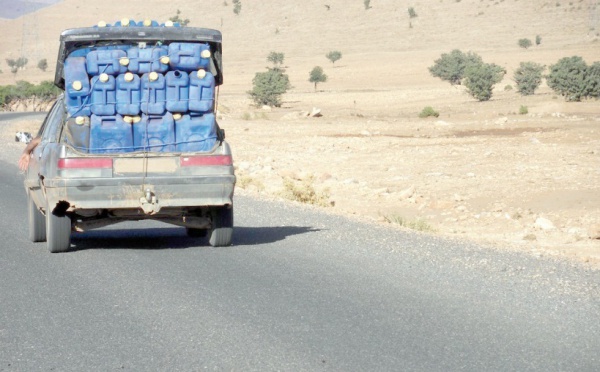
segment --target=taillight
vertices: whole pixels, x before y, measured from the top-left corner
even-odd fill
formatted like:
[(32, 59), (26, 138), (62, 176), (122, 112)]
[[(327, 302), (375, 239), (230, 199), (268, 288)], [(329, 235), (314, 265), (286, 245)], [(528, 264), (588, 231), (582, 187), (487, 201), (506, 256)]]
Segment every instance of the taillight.
[(58, 160), (58, 169), (86, 169), (109, 168), (113, 167), (113, 158), (63, 158)]
[(186, 156), (180, 158), (180, 167), (199, 166), (232, 166), (232, 159), (231, 155), (208, 155), (206, 156)]

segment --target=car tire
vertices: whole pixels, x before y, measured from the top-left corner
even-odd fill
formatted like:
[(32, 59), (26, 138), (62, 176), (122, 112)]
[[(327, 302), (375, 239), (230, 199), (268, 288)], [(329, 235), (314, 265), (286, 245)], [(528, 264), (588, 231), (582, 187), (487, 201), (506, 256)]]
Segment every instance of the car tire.
[(53, 214), (49, 207), (46, 211), (46, 234), (48, 250), (52, 253), (59, 253), (68, 251), (70, 247), (71, 229), (71, 220), (68, 215), (60, 216)]
[(208, 235), (208, 231), (207, 229), (187, 228), (186, 229), (186, 233), (188, 237), (195, 238), (203, 238), (207, 236)]
[(223, 207), (214, 209), (211, 213), (212, 221), (212, 226), (208, 232), (209, 238), (209, 244), (214, 247), (228, 246), (232, 244), (233, 226), (233, 206), (229, 207)]
[(29, 239), (33, 242), (42, 242), (46, 241), (46, 220), (44, 215), (39, 211), (32, 198), (31, 195), (28, 195), (28, 217), (29, 235)]

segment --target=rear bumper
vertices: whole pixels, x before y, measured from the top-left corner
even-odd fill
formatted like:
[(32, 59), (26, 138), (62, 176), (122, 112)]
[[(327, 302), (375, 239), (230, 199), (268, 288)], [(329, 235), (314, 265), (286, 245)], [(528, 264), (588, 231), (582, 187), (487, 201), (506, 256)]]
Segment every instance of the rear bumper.
[[(69, 211), (80, 209), (106, 209), (139, 208), (146, 210), (149, 204), (153, 204), (151, 209), (156, 213), (162, 208), (169, 207), (192, 207), (232, 205), (234, 189), (236, 179), (234, 175), (216, 176), (164, 177), (133, 178), (91, 179), (44, 179), (44, 188), (49, 205), (53, 205), (62, 201), (69, 203)], [(152, 196), (151, 200), (147, 200), (148, 191)]]

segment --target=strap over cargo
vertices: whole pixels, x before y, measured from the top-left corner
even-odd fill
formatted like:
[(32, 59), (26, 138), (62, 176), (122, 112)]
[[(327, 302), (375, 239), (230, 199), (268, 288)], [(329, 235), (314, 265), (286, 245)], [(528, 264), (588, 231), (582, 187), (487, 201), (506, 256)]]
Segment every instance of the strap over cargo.
[(176, 28), (140, 27), (110, 27), (104, 28), (90, 27), (65, 30), (61, 33), (60, 44), (54, 84), (58, 87), (65, 90), (64, 69), (64, 62), (71, 52), (77, 49), (110, 45), (139, 43), (156, 44), (168, 44), (177, 42), (209, 44), (210, 52), (210, 63), (207, 69), (215, 78), (215, 85), (223, 84), (222, 65), (222, 35), (220, 31), (210, 29), (187, 27)]

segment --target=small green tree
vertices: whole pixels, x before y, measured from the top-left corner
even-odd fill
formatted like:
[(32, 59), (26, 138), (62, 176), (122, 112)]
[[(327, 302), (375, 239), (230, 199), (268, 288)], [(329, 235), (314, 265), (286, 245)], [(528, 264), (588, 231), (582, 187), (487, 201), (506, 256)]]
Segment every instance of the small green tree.
[(429, 71), (434, 77), (438, 77), (443, 80), (448, 81), (453, 85), (460, 85), (462, 80), (464, 77), (465, 69), (469, 66), (482, 64), (483, 62), (480, 56), (472, 52), (464, 53), (456, 48), (449, 53), (444, 53), (440, 58), (435, 61), (433, 66), (429, 67)]
[(546, 78), (547, 83), (550, 88), (557, 93), (565, 97), (566, 101), (579, 101), (588, 94), (588, 90), (587, 73), (588, 67), (584, 60), (578, 56), (561, 58), (556, 64), (550, 66), (550, 71)]
[(275, 68), (267, 68), (267, 72), (260, 72), (256, 74), (253, 80), (253, 89), (247, 93), (258, 106), (267, 105), (277, 107), (281, 107), (281, 97), (291, 86), (288, 75), (284, 73), (281, 69)]
[(524, 38), (523, 39), (519, 39), (518, 44), (521, 47), (525, 49), (527, 49), (532, 46), (532, 43), (530, 39)]
[(317, 84), (319, 83), (326, 82), (327, 80), (327, 75), (323, 73), (325, 72), (323, 70), (320, 66), (316, 66), (310, 71), (309, 76), (310, 74), (309, 81), (313, 83), (314, 83), (315, 92), (317, 89)]
[(545, 68), (543, 65), (532, 62), (521, 62), (519, 68), (515, 71), (514, 75), (514, 79), (517, 85), (518, 92), (522, 95), (533, 95), (535, 91), (540, 85), (542, 81), (542, 74)]
[(465, 71), (465, 85), (469, 94), (480, 101), (486, 101), (491, 98), (494, 85), (500, 82), (506, 71), (499, 66), (494, 64), (480, 63), (482, 64), (473, 64), (468, 66)]
[(285, 56), (284, 53), (278, 52), (272, 52), (267, 56), (267, 61), (273, 63), (275, 67), (276, 68), (280, 67), (283, 64)]
[(241, 11), (242, 6), (241, 1), (242, 0), (232, 0), (232, 2), (234, 5), (233, 10), (234, 14), (239, 15)]
[(537, 35), (535, 40), (536, 46), (539, 46), (541, 43), (542, 39), (540, 35)]
[(6, 63), (10, 68), (12, 73), (15, 74), (17, 73), (19, 69), (23, 69), (26, 64), (28, 63), (28, 59), (24, 57), (20, 57), (16, 59), (6, 59)]
[(418, 16), (416, 12), (413, 7), (409, 7), (408, 10), (409, 17), (412, 19), (412, 18), (416, 18)]
[(45, 72), (48, 66), (48, 64), (47, 59), (42, 59), (38, 62), (37, 66), (39, 69)]
[(363, 1), (365, 9), (367, 10), (371, 8), (370, 4), (370, 0), (365, 0)]
[(335, 64), (335, 62), (342, 58), (342, 54), (340, 51), (334, 50), (336, 51), (331, 51), (326, 54), (326, 58), (330, 60), (333, 63), (331, 64)]
[(175, 23), (179, 23), (182, 27), (184, 27), (188, 25), (190, 21), (189, 19), (183, 19), (180, 17), (181, 13), (181, 12), (178, 8), (176, 11), (176, 15), (174, 16), (169, 18), (169, 20)]

